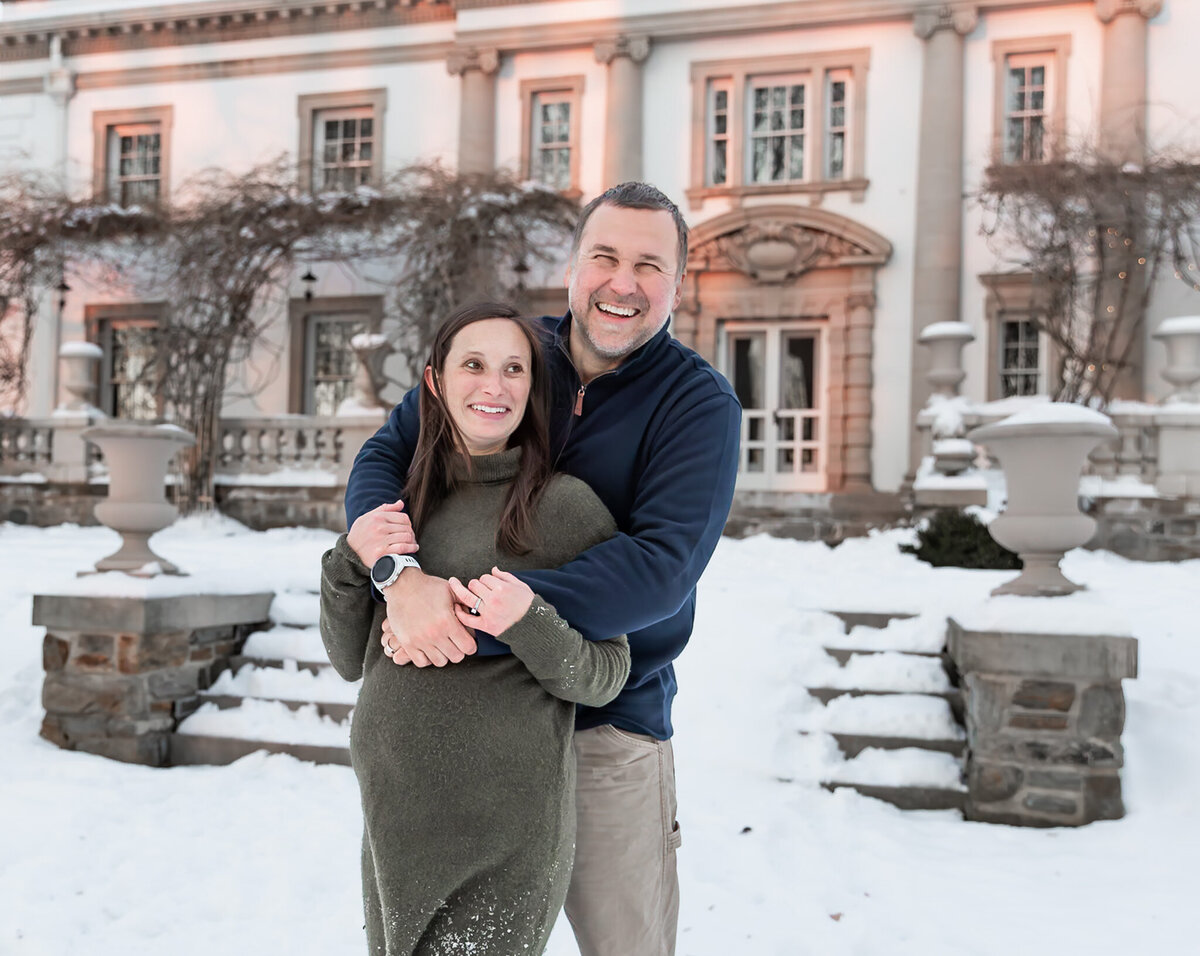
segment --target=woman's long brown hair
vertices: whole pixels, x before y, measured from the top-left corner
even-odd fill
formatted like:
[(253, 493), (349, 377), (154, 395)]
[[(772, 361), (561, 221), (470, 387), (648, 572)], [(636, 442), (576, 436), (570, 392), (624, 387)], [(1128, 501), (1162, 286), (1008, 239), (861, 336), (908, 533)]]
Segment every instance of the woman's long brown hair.
[(512, 320), (521, 330), (530, 346), (530, 391), (523, 418), (509, 439), (509, 447), (519, 446), (522, 450), (518, 472), (508, 491), (495, 538), (497, 549), (513, 555), (524, 555), (538, 544), (533, 514), (552, 473), (548, 429), (548, 375), (542, 344), (536, 328), (510, 305), (494, 302), (479, 302), (458, 309), (443, 322), (435, 334), (427, 362), (437, 391), (431, 389), (422, 374), (419, 395), (420, 427), (416, 450), (408, 473), (405, 501), (416, 534), (431, 514), (456, 489), (458, 465), (465, 459), (470, 473), (471, 459), (464, 440), (441, 396), (441, 382), (450, 348), (457, 333), (472, 323), (497, 318)]

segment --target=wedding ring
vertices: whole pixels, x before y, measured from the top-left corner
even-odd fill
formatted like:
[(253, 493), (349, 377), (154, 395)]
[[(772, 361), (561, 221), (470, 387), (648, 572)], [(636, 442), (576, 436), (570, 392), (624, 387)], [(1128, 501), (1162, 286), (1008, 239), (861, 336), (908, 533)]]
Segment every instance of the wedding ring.
[(483, 601), (482, 597), (478, 597), (476, 603), (472, 608), (468, 609), (468, 613), (474, 616), (480, 616), (479, 608)]

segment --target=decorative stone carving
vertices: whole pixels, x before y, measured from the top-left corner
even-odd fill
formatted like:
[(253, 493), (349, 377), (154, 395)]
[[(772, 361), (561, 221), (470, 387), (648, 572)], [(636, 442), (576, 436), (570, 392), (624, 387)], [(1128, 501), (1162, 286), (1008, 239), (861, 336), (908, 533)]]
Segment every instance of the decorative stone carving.
[(87, 411), (94, 412), (97, 373), (103, 352), (99, 346), (88, 342), (70, 342), (62, 345), (59, 352), (61, 367), (61, 379), (63, 387), (70, 397), (68, 401), (61, 406), (64, 410), (83, 412)]
[(1200, 392), (1196, 387), (1200, 379), (1200, 316), (1183, 316), (1165, 319), (1151, 337), (1163, 342), (1167, 349), (1168, 365), (1161, 373), (1163, 378), (1175, 387), (1175, 391), (1166, 399), (1166, 403), (1179, 403), (1200, 404)]
[(1095, 13), (1102, 23), (1108, 23), (1121, 14), (1130, 13), (1138, 14), (1146, 19), (1151, 19), (1161, 12), (1163, 4), (1162, 0), (1096, 0)]
[(765, 220), (750, 224), (744, 228), (716, 238), (713, 242), (717, 252), (732, 268), (763, 284), (778, 284), (794, 279), (818, 264), (831, 264), (838, 259), (866, 251), (837, 236), (784, 221)]
[(650, 48), (650, 37), (643, 35), (628, 36), (624, 35), (598, 40), (594, 46), (594, 52), (598, 63), (609, 64), (618, 57), (625, 56), (629, 58), (635, 63), (642, 63), (648, 56)]
[(915, 13), (913, 24), (914, 32), (919, 38), (926, 40), (940, 30), (952, 29), (961, 36), (971, 33), (978, 24), (978, 10), (974, 7), (953, 7), (949, 3), (921, 8)]
[(471, 70), (477, 70), (487, 75), (495, 74), (499, 67), (499, 51), (495, 48), (468, 48), (452, 50), (447, 58), (447, 69), (450, 75), (462, 75)]
[(968, 324), (961, 322), (938, 322), (928, 326), (918, 335), (918, 341), (930, 351), (932, 358), (926, 378), (935, 393), (950, 398), (958, 395), (960, 386), (966, 376), (962, 358), (962, 349), (976, 338)]

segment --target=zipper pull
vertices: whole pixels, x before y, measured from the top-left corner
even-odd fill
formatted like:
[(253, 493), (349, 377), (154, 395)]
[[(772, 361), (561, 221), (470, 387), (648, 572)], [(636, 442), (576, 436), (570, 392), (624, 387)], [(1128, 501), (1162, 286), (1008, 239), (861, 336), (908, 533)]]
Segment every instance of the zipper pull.
[(583, 409), (583, 404), (586, 385), (581, 385), (578, 390), (573, 412), (574, 416), (579, 417), (582, 415)]

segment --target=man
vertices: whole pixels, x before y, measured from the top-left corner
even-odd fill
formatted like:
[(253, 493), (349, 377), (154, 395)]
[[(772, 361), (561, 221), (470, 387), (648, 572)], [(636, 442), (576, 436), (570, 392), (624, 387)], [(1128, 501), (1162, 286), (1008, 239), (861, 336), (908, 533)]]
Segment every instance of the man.
[[(579, 708), (576, 733), (578, 826), (575, 867), (566, 908), (583, 956), (667, 956), (674, 952), (679, 903), (674, 849), (679, 846), (670, 717), (676, 685), (672, 663), (690, 638), (695, 605), (695, 586), (719, 539), (732, 500), (740, 434), (740, 407), (729, 384), (700, 357), (671, 338), (666, 324), (680, 300), (687, 255), (687, 228), (677, 207), (654, 186), (625, 182), (585, 206), (574, 235), (567, 275), (570, 311), (561, 319), (546, 318), (552, 401), (551, 431), (559, 469), (588, 482), (614, 515), (621, 533), (557, 570), (521, 573), (520, 577), (590, 640), (628, 633), (634, 666), (624, 691), (605, 708)], [(352, 545), (368, 566), (383, 554), (408, 552), (415, 546), (399, 499), (416, 440), (418, 419), (415, 389), (357, 456), (345, 497)], [(506, 653), (503, 644), (484, 634), (473, 638), (454, 617), (447, 583), (408, 566), (385, 592), (389, 611), (384, 640), (397, 663), (452, 665), (470, 653)]]

